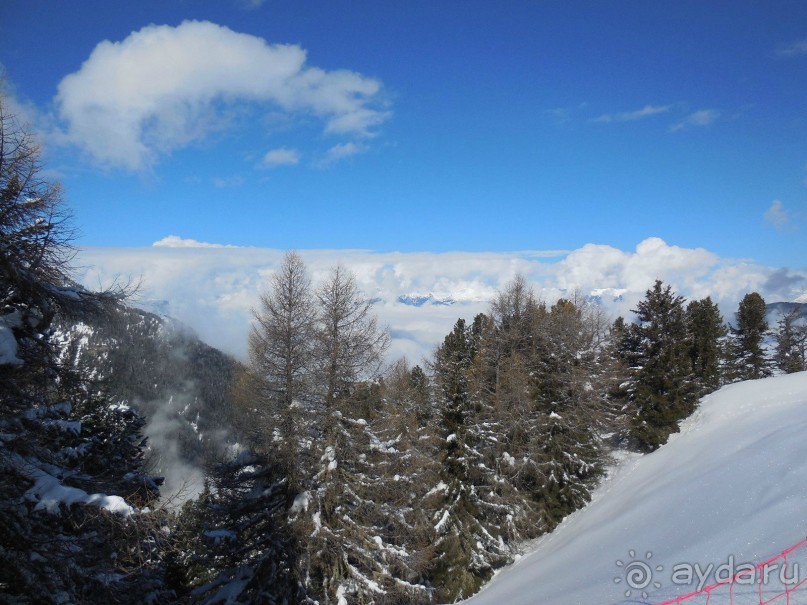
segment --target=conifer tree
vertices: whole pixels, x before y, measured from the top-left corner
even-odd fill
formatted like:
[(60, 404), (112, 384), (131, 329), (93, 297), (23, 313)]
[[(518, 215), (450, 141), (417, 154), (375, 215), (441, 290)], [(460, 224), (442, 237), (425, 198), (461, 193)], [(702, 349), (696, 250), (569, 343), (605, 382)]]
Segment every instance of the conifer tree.
[(253, 313), (255, 321), (249, 334), (249, 347), (250, 359), (253, 369), (261, 378), (268, 397), (286, 408), (292, 405), (293, 401), (305, 394), (306, 382), (312, 369), (312, 343), (314, 332), (315, 310), (310, 281), (301, 257), (296, 252), (287, 252), (272, 279), (271, 289), (260, 297), (260, 310)]
[(690, 347), (689, 355), (691, 362), (693, 376), (697, 386), (699, 397), (717, 389), (721, 384), (723, 372), (723, 364), (725, 356), (725, 339), (728, 333), (728, 329), (725, 325), (717, 304), (713, 303), (709, 296), (702, 300), (690, 302), (686, 310)]
[(491, 464), (490, 454), (495, 452), (497, 442), (492, 440), (484, 406), (475, 398), (471, 390), (473, 370), (486, 346), (480, 330), (485, 321), (479, 318), (471, 328), (460, 318), (436, 352), (433, 366), (436, 404), (439, 410), (439, 438), (436, 442), (434, 455), (440, 464), (440, 482), (429, 490), (424, 502), (432, 513), (432, 523), (437, 534), (430, 574), (439, 589), (440, 601), (454, 600), (474, 594), (484, 581), (490, 578), (495, 569), (509, 561), (512, 553), (508, 544), (516, 539), (530, 536), (527, 520), (531, 517), (529, 506), (515, 497), (512, 487)]
[(335, 399), (348, 392), (359, 379), (377, 376), (383, 362), (383, 355), (389, 344), (389, 333), (379, 328), (377, 318), (372, 312), (372, 302), (362, 296), (351, 272), (341, 266), (336, 266), (316, 293), (318, 305), (315, 352), (320, 368), (320, 381), (325, 389), (322, 395), (325, 406), (330, 406)]
[(479, 363), (482, 368), (486, 367), (489, 380), (487, 397), (492, 399), (493, 407), (492, 412), (505, 449), (497, 454), (511, 456), (525, 464), (517, 464), (517, 486), (534, 485), (539, 481), (534, 461), (527, 454), (535, 434), (536, 415), (533, 389), (535, 364), (539, 349), (547, 342), (540, 336), (548, 312), (545, 303), (537, 299), (534, 292), (523, 276), (518, 275), (499, 292), (492, 302), (489, 321), (490, 327), (485, 338), (487, 355)]
[(460, 462), (463, 458), (462, 451), (464, 445), (466, 425), (470, 417), (471, 411), (469, 388), (469, 374), (472, 362), (471, 335), (464, 319), (458, 319), (453, 328), (435, 354), (434, 366), (437, 394), (440, 400), (440, 413), (441, 419), (440, 428), (441, 436), (444, 441), (446, 470), (461, 480), (465, 477), (465, 465)]
[(770, 361), (764, 348), (764, 339), (769, 327), (766, 316), (766, 303), (760, 294), (755, 291), (744, 296), (739, 305), (736, 315), (737, 326), (733, 331), (736, 343), (735, 349), (737, 369), (741, 380), (757, 379), (771, 375)]
[(536, 350), (531, 373), (535, 415), (531, 459), (538, 465), (540, 482), (532, 490), (547, 528), (551, 529), (567, 515), (588, 502), (592, 483), (599, 476), (601, 457), (599, 441), (595, 432), (596, 422), (587, 409), (591, 404), (586, 387), (594, 379), (590, 346), (592, 335), (585, 328), (582, 309), (570, 300), (559, 299), (544, 317), (542, 330), (534, 336), (534, 341), (542, 343)]
[(254, 319), (249, 336), (250, 374), (243, 377), (248, 383), (248, 406), (257, 412), (250, 415), (253, 422), (247, 428), (255, 444), (271, 447), (294, 487), (301, 480), (299, 456), (300, 438), (304, 435), (307, 407), (312, 404), (312, 375), (315, 369), (314, 344), (316, 310), (309, 277), (301, 257), (296, 252), (287, 252), (273, 277), (270, 290), (260, 296), (260, 311), (253, 311)]
[(776, 341), (775, 362), (779, 370), (785, 373), (792, 373), (807, 370), (807, 325), (800, 325), (796, 323), (800, 315), (801, 305), (794, 307), (778, 320), (778, 328), (776, 334)]
[(77, 285), (70, 275), (72, 231), (58, 185), (43, 177), (39, 148), (30, 131), (9, 114), (0, 90), (0, 434), (0, 601), (7, 603), (128, 603), (167, 597), (160, 593), (158, 575), (152, 573), (161, 532), (150, 532), (135, 506), (152, 506), (158, 496), (158, 482), (143, 473), (143, 420), (131, 410), (110, 407), (107, 401), (91, 387), (87, 377), (60, 366), (52, 329), (55, 313), (72, 318), (113, 312), (126, 292), (91, 293)]
[(244, 451), (231, 461), (222, 464), (212, 472), (211, 482), (200, 497), (185, 505), (174, 533), (173, 553), (178, 560), (175, 564), (183, 570), (182, 588), (191, 602), (208, 604), (227, 603), (241, 604), (262, 603), (292, 604), (300, 602), (301, 594), (296, 564), (298, 548), (287, 521), (290, 496), (287, 482), (267, 459)]
[(653, 288), (647, 291), (644, 299), (638, 303), (636, 311), (638, 323), (630, 328), (636, 348), (635, 353), (631, 353), (631, 365), (634, 383), (631, 395), (635, 413), (631, 433), (641, 448), (652, 451), (665, 443), (669, 434), (678, 430), (678, 422), (694, 411), (696, 400), (689, 354), (691, 346), (687, 334), (687, 326), (682, 297), (674, 294), (670, 286), (663, 287), (662, 282), (657, 280)]

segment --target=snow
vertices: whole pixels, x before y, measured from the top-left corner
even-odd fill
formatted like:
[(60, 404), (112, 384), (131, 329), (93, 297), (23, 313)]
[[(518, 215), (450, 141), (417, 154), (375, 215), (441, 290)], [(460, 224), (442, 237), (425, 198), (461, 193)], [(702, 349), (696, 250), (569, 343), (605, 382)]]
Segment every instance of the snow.
[[(119, 496), (102, 494), (88, 494), (85, 490), (63, 484), (61, 479), (74, 473), (34, 457), (26, 457), (16, 453), (8, 453), (4, 460), (15, 471), (32, 482), (32, 486), (24, 493), (24, 500), (35, 503), (34, 511), (44, 510), (51, 514), (60, 514), (62, 504), (68, 507), (74, 504), (92, 505), (110, 512), (128, 516), (138, 511)], [(24, 411), (22, 417), (41, 422), (42, 426), (75, 435), (80, 435), (82, 430), (81, 421), (48, 418), (48, 416), (59, 414), (68, 415), (73, 407), (67, 401), (48, 406), (38, 406)], [(86, 442), (74, 447), (66, 447), (60, 451), (65, 458), (74, 458), (91, 446)]]
[(12, 329), (20, 327), (22, 324), (20, 311), (17, 311), (0, 316), (0, 365), (22, 365), (23, 361), (17, 357), (18, 345)]
[[(807, 372), (801, 373), (730, 385), (705, 398), (697, 412), (683, 423), (681, 433), (672, 436), (669, 443), (650, 455), (625, 457), (612, 475), (595, 491), (591, 505), (569, 517), (552, 533), (537, 540), (532, 551), (498, 574), (477, 596), (466, 601), (470, 605), (530, 604), (553, 605), (603, 605), (619, 603), (655, 603), (696, 590), (697, 584), (685, 585), (675, 580), (672, 568), (685, 564), (715, 570), (722, 565), (764, 561), (807, 536), (807, 516), (804, 505), (807, 492)], [(627, 597), (626, 567), (635, 562), (650, 562), (653, 583)], [(800, 550), (802, 577), (807, 566), (807, 554)], [(709, 605), (725, 603), (714, 593)], [(715, 582), (714, 575), (703, 583)]]
[(323, 462), (328, 461), (326, 469), (328, 471), (332, 471), (336, 469), (338, 464), (335, 458), (335, 451), (333, 446), (327, 446), (325, 452), (320, 460)]
[(450, 518), (450, 514), (447, 508), (443, 513), (443, 514), (439, 522), (435, 526), (435, 532), (441, 533), (445, 525)]
[(426, 493), (424, 497), (428, 497), (436, 493), (441, 492), (447, 492), (448, 487), (441, 479), (437, 485)]
[(296, 496), (289, 511), (289, 513), (293, 515), (302, 512), (306, 512), (308, 509), (310, 501), (310, 494), (308, 491), (304, 491)]
[(93, 505), (111, 512), (127, 516), (135, 512), (134, 508), (127, 504), (122, 497), (102, 494), (90, 494), (78, 488), (63, 485), (57, 478), (39, 469), (31, 469), (28, 474), (36, 479), (35, 484), (24, 494), (27, 500), (37, 502), (34, 510), (45, 510), (52, 514), (58, 514), (60, 510), (60, 504), (70, 505), (79, 503)]

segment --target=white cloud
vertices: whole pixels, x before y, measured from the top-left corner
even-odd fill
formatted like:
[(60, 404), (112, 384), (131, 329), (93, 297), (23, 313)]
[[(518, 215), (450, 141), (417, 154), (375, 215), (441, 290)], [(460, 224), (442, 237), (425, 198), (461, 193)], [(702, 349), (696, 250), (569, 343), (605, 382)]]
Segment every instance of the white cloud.
[(265, 167), (284, 166), (289, 166), (298, 164), (300, 160), (301, 155), (298, 150), (285, 148), (276, 148), (267, 152), (262, 159), (261, 165)]
[(348, 142), (335, 145), (329, 149), (320, 164), (320, 166), (328, 166), (346, 158), (364, 153), (368, 150), (367, 146), (360, 143), (352, 142)]
[(612, 114), (604, 114), (591, 120), (593, 122), (603, 123), (622, 122), (634, 121), (661, 114), (666, 113), (671, 109), (672, 105), (656, 106), (647, 104), (642, 108), (637, 110)]
[(782, 46), (777, 50), (777, 54), (781, 56), (788, 57), (807, 55), (807, 38)]
[(3, 107), (6, 118), (14, 118), (18, 123), (32, 128), (46, 121), (46, 117), (41, 114), (33, 103), (21, 100), (17, 95), (15, 88), (11, 82), (4, 77), (4, 70), (2, 64), (0, 64), (0, 92), (3, 98)]
[(680, 121), (672, 125), (670, 129), (672, 132), (687, 129), (691, 127), (701, 127), (710, 125), (720, 117), (720, 111), (713, 109), (703, 109), (694, 112), (688, 115)]
[(784, 230), (790, 223), (790, 217), (783, 204), (780, 200), (774, 200), (764, 214), (764, 220), (769, 224), (778, 230)]
[(65, 77), (59, 85), (56, 99), (59, 115), (66, 126), (65, 139), (86, 151), (95, 161), (109, 166), (140, 170), (153, 165), (161, 154), (180, 148), (227, 124), (225, 108), (241, 102), (263, 106), (267, 113), (278, 110), (312, 114), (323, 120), (325, 132), (368, 137), (390, 115), (380, 99), (382, 82), (348, 70), (328, 71), (306, 64), (306, 51), (297, 45), (269, 44), (261, 38), (236, 32), (211, 22), (187, 21), (176, 27), (151, 25), (132, 33), (121, 42), (104, 41), (98, 44), (78, 71)]
[[(383, 323), (390, 326), (393, 337), (392, 356), (406, 355), (415, 363), (441, 342), (459, 316), (471, 320), (476, 313), (485, 312), (495, 293), (517, 274), (524, 274), (549, 303), (574, 290), (602, 295), (607, 311), (626, 316), (658, 278), (689, 299), (710, 296), (720, 304), (725, 317), (730, 318), (743, 294), (756, 290), (770, 300), (797, 299), (807, 287), (807, 267), (793, 271), (785, 285), (772, 278), (780, 269), (761, 266), (744, 260), (724, 259), (702, 248), (684, 248), (668, 244), (659, 238), (647, 238), (629, 252), (607, 245), (589, 244), (567, 253), (380, 253), (350, 250), (300, 251), (315, 283), (325, 278), (333, 265), (340, 261), (356, 273), (358, 283), (368, 297), (381, 299), (375, 307)], [(223, 247), (170, 236), (151, 248), (111, 248), (83, 250), (78, 261), (89, 268), (78, 278), (92, 288), (108, 285), (121, 275), (143, 279), (142, 300), (167, 300), (169, 313), (193, 327), (205, 341), (239, 356), (244, 357), (251, 309), (257, 305), (259, 294), (267, 287), (284, 251), (271, 249)], [(407, 306), (396, 300), (402, 294), (429, 295), (453, 297), (457, 302), (450, 306)]]
[(153, 247), (174, 248), (237, 248), (240, 246), (218, 244), (201, 242), (193, 239), (188, 239), (173, 235), (169, 235), (157, 241), (152, 244)]
[(556, 278), (558, 285), (567, 290), (579, 289), (585, 292), (600, 288), (612, 288), (625, 291), (631, 297), (643, 294), (658, 278), (684, 291), (699, 291), (700, 281), (710, 276), (712, 271), (720, 262), (717, 256), (702, 248), (683, 248), (668, 244), (660, 238), (650, 237), (638, 244), (634, 252), (626, 252), (610, 246), (589, 244), (571, 253), (560, 263)]

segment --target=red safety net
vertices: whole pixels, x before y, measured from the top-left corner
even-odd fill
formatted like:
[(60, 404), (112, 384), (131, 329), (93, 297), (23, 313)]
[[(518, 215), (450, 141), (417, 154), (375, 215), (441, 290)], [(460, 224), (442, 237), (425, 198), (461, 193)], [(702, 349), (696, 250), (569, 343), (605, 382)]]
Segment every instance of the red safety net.
[(770, 604), (783, 605), (807, 605), (807, 546), (807, 538), (774, 556), (753, 566), (749, 565), (738, 566), (739, 570), (733, 576), (722, 579), (697, 591), (666, 600), (655, 605), (766, 605)]

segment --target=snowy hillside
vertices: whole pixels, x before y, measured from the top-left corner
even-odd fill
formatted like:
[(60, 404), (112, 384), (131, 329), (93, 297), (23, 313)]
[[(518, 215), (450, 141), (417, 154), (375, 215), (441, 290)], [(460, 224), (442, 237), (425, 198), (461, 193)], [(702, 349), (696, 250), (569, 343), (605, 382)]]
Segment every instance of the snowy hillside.
[[(683, 423), (681, 433), (672, 436), (669, 443), (650, 455), (627, 458), (597, 491), (590, 506), (568, 517), (553, 533), (538, 540), (533, 551), (499, 573), (485, 589), (466, 603), (477, 605), (602, 605), (618, 603), (657, 603), (698, 589), (698, 570), (704, 575), (703, 586), (724, 578), (732, 562), (735, 573), (741, 564), (763, 561), (805, 538), (807, 529), (807, 371), (801, 373), (730, 385), (704, 399), (698, 411)], [(792, 553), (785, 577), (807, 578), (807, 547)], [(734, 602), (760, 603), (756, 587), (736, 586)], [(628, 582), (627, 573), (640, 567), (651, 572), (652, 578)], [(768, 597), (781, 591), (778, 570), (765, 586)], [(726, 589), (711, 594), (710, 605), (729, 603)], [(783, 603), (807, 602), (807, 585), (789, 600), (779, 599)], [(705, 596), (685, 603), (706, 603)], [(743, 591), (750, 600), (737, 599)], [(692, 584), (684, 584), (687, 575), (692, 577)]]

